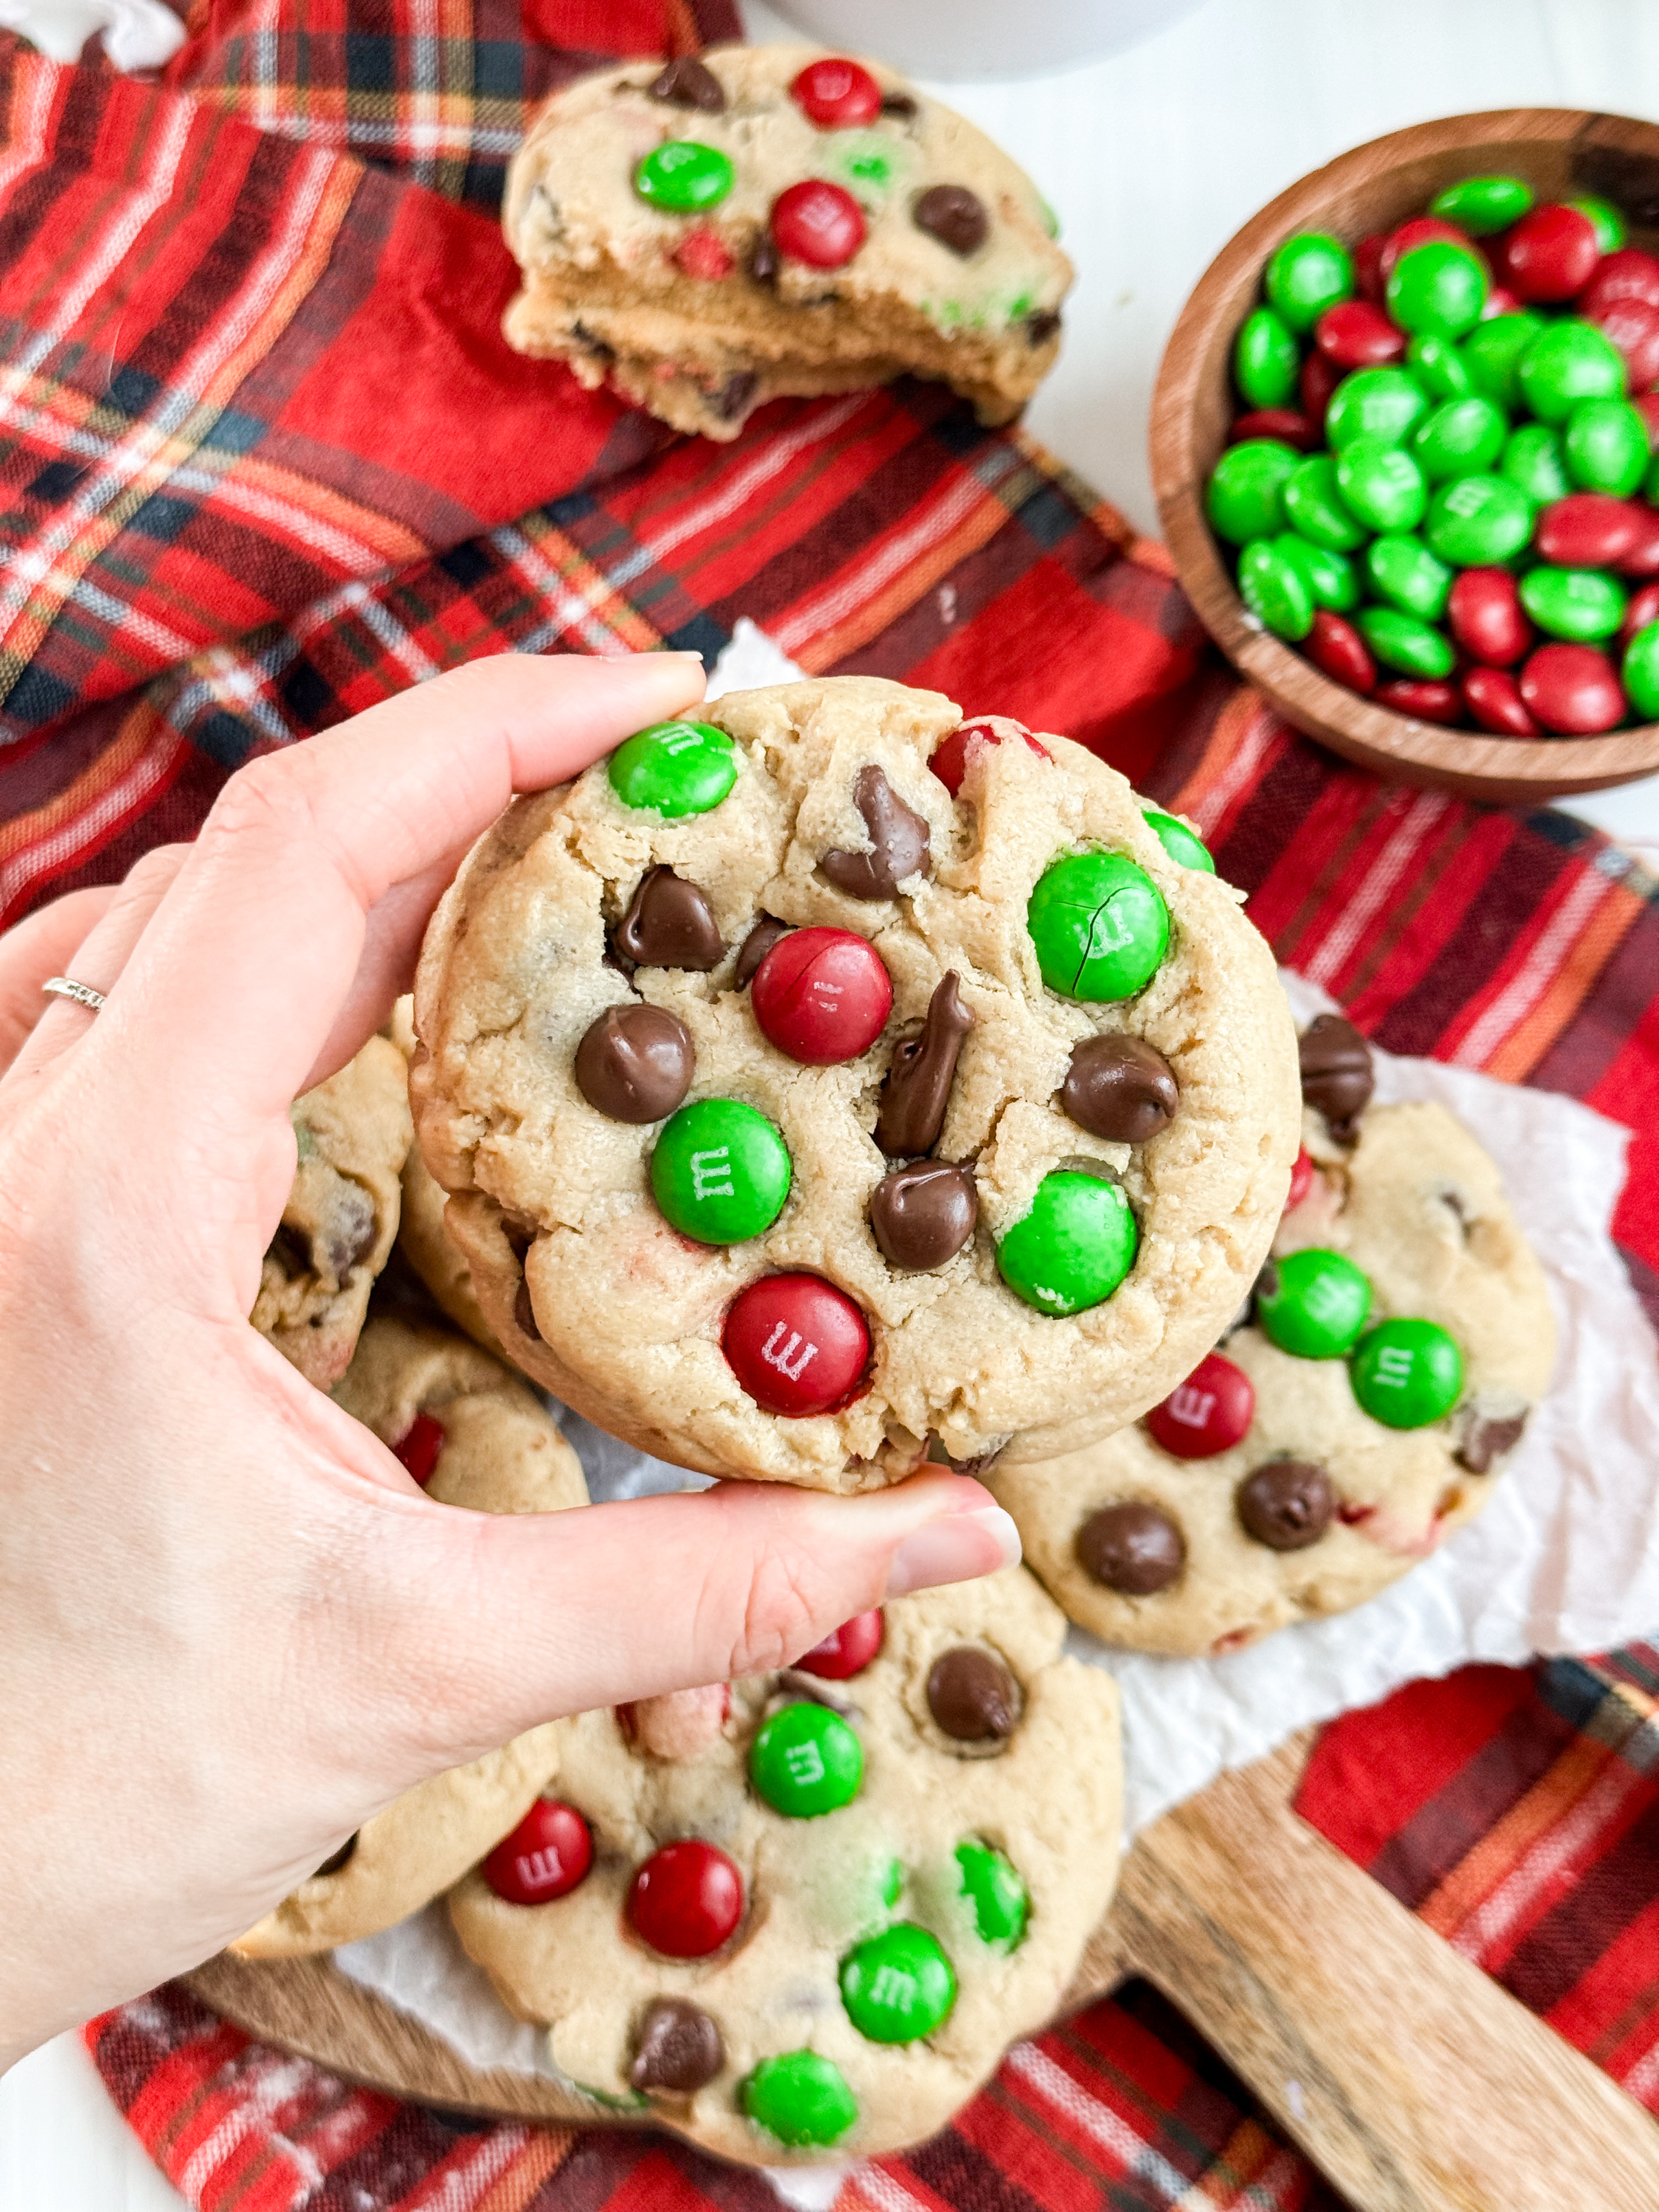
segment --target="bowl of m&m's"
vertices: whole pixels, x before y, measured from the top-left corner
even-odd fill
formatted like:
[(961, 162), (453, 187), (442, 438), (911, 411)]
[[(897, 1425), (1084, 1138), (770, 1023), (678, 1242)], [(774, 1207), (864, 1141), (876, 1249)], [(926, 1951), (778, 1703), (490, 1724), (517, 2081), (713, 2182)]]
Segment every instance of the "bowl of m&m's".
[(1152, 482), (1182, 583), (1220, 647), (1294, 726), (1397, 781), (1446, 787), (1504, 805), (1602, 787), (1659, 771), (1659, 125), (1567, 111), (1523, 109), (1425, 124), (1357, 149), (1292, 186), (1237, 234), (1204, 275), (1177, 322), (1160, 370), (1152, 418)]

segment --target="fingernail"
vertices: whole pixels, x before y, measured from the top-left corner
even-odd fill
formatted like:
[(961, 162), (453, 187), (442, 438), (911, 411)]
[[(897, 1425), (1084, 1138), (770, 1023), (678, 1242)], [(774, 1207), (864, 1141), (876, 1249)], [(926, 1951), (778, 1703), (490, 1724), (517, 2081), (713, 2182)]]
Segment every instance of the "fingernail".
[(663, 659), (678, 659), (696, 661), (700, 666), (703, 665), (704, 656), (700, 651), (694, 649), (661, 649), (657, 656)]
[(921, 1526), (902, 1542), (891, 1559), (885, 1595), (896, 1598), (920, 1589), (975, 1578), (1017, 1564), (1023, 1555), (1017, 1524), (1001, 1507), (990, 1506), (973, 1511), (944, 1517)]

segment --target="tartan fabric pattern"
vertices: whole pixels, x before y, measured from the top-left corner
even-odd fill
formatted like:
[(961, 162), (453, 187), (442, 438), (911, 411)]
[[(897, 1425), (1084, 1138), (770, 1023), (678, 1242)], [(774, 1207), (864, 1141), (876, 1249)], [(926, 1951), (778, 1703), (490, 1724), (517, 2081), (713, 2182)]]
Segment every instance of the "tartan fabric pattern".
[[(649, 2130), (546, 2129), (442, 2116), (345, 2083), (317, 2066), (253, 2041), (174, 1984), (88, 2024), (84, 2036), (110, 2093), (170, 2181), (205, 2212), (778, 2212), (779, 2198), (762, 2176), (713, 2161), (676, 2138)], [(915, 2152), (852, 2167), (834, 2212), (1030, 2212), (1086, 2205), (1135, 2212), (1342, 2212), (1342, 2203), (1254, 2104), (1240, 2082), (1150, 1985), (1137, 1984), (1010, 2053), (995, 2079), (951, 2127)]]

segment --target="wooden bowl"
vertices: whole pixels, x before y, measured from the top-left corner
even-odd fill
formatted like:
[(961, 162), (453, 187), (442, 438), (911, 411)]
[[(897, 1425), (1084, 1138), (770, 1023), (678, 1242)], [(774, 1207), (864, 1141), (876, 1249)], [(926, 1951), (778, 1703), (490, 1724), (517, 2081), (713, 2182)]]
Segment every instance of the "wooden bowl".
[(1295, 184), (1245, 224), (1215, 258), (1188, 299), (1165, 350), (1154, 392), (1150, 430), (1152, 479), (1164, 531), (1182, 585), (1207, 629), (1243, 674), (1298, 729), (1395, 782), (1449, 788), (1490, 803), (1516, 805), (1615, 785), (1659, 771), (1659, 724), (1625, 729), (1603, 736), (1522, 741), (1429, 724), (1391, 712), (1332, 682), (1294, 647), (1261, 629), (1246, 610), (1204, 513), (1204, 491), (1236, 410), (1230, 363), (1235, 332), (1261, 295), (1261, 269), (1284, 238), (1308, 229), (1332, 232), (1351, 244), (1423, 211), (1437, 191), (1465, 176), (1500, 172), (1522, 175), (1545, 201), (1590, 191), (1613, 199), (1627, 215), (1632, 242), (1659, 251), (1659, 125), (1632, 118), (1553, 109), (1516, 109), (1446, 118), (1391, 134), (1352, 151)]

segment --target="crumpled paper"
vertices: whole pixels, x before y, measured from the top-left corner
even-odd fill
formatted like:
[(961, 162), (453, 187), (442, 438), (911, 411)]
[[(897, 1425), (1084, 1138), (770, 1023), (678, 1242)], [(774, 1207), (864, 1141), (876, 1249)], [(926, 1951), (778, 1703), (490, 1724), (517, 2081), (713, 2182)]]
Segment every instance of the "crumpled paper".
[[(1409, 1680), (1442, 1675), (1473, 1660), (1520, 1664), (1535, 1653), (1589, 1652), (1650, 1634), (1659, 1624), (1659, 1353), (1608, 1230), (1623, 1180), (1629, 1133), (1575, 1100), (1504, 1084), (1444, 1063), (1394, 1057), (1376, 1052), (1376, 1101), (1438, 1099), (1468, 1125), (1498, 1164), (1510, 1200), (1547, 1273), (1559, 1335), (1554, 1378), (1484, 1514), (1371, 1602), (1340, 1617), (1287, 1629), (1254, 1647), (1220, 1657), (1185, 1659), (1115, 1652), (1074, 1629), (1069, 1648), (1115, 1674), (1123, 1692), (1127, 1835), (1205, 1787), (1219, 1771), (1261, 1759), (1299, 1728), (1376, 1701)], [(542, 2034), (512, 2019), (459, 1948), (440, 1904), (392, 1929), (336, 1952), (341, 1968), (418, 2018), (477, 2065), (556, 2075)], [(562, 1420), (598, 1499), (703, 1486), (703, 1479), (649, 1459), (567, 1413)], [(801, 673), (753, 623), (741, 620), (709, 686), (716, 691), (789, 679)], [(771, 2174), (784, 2200), (806, 2212), (829, 2207), (846, 2169), (841, 2164)], [(1334, 1004), (1318, 988), (1288, 972), (1282, 977), (1299, 1027)]]

